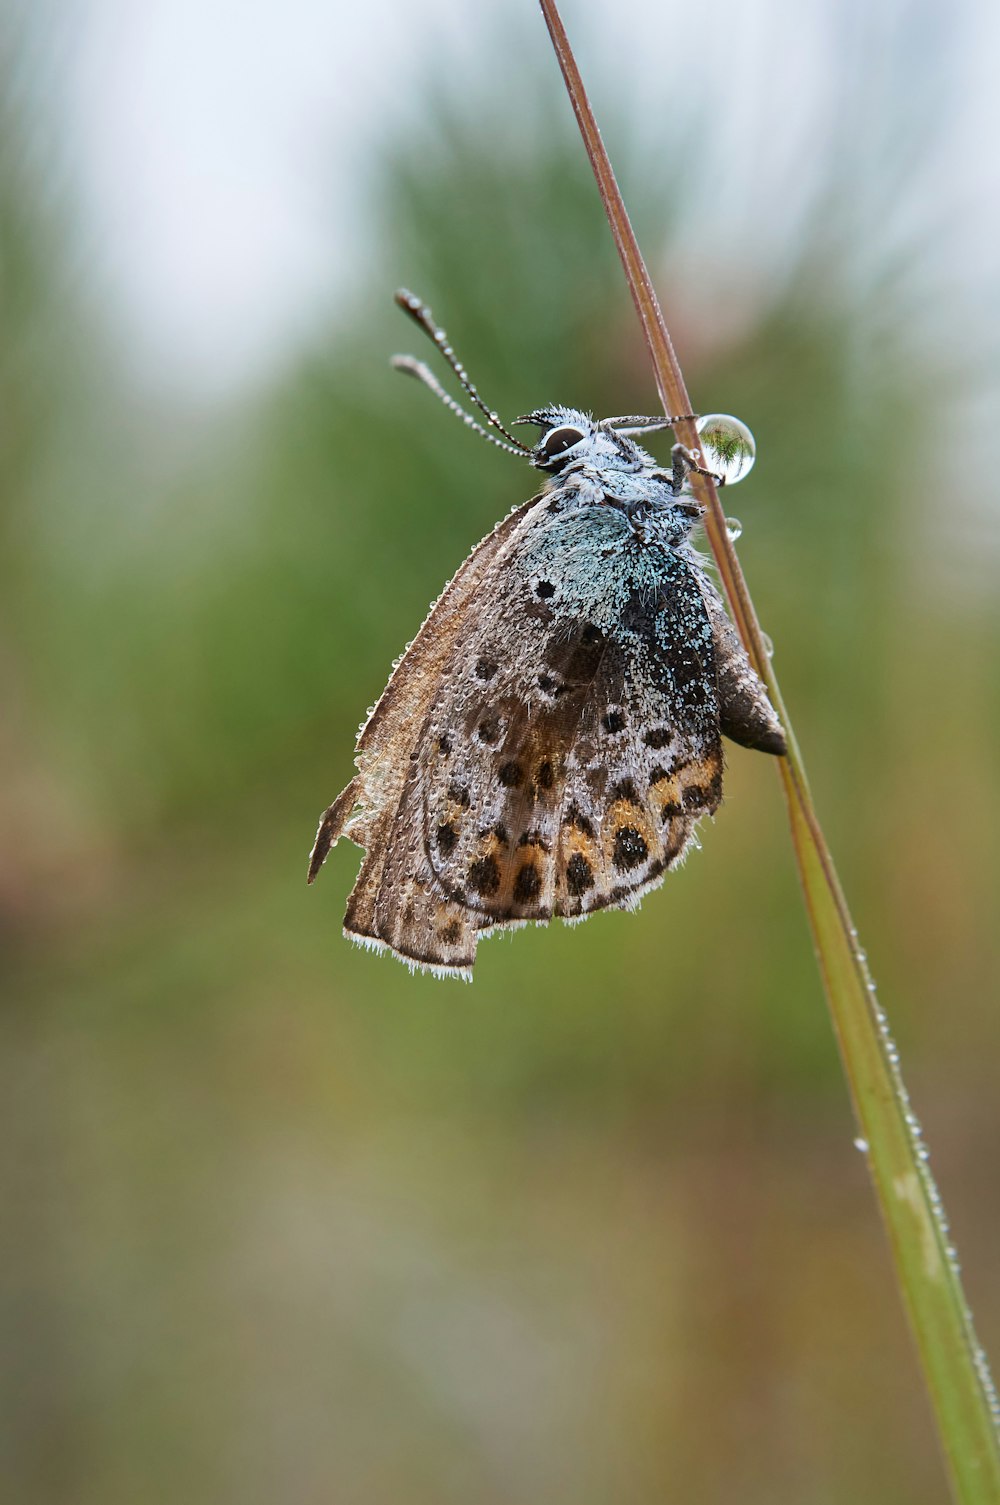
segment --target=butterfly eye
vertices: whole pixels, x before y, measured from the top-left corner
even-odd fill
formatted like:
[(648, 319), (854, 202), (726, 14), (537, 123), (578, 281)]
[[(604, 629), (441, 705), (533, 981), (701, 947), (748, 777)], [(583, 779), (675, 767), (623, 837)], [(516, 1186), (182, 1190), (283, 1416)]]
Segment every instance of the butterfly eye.
[(551, 430), (541, 441), (536, 452), (538, 462), (546, 463), (554, 459), (581, 441), (584, 436), (578, 428), (563, 426)]

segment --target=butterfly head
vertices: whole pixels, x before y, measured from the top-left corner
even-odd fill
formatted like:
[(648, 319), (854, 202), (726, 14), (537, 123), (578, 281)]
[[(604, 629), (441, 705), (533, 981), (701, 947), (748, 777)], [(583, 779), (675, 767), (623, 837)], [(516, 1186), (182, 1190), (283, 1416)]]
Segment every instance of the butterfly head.
[(635, 471), (651, 466), (655, 463), (633, 440), (618, 431), (607, 421), (599, 421), (583, 411), (560, 406), (552, 406), (534, 411), (515, 420), (515, 424), (534, 424), (542, 430), (541, 438), (530, 452), (530, 462), (535, 468), (557, 475), (574, 463), (581, 462), (598, 465), (602, 468)]

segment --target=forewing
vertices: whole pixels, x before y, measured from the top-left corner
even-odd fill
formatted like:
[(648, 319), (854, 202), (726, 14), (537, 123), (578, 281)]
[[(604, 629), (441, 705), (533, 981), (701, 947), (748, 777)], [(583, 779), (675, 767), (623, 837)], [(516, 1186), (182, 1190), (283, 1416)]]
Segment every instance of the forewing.
[(480, 917), (480, 927), (584, 915), (606, 905), (630, 906), (682, 856), (698, 818), (719, 805), (722, 769), (712, 633), (696, 573), (678, 553), (643, 541), (618, 509), (599, 507), (552, 513), (540, 507), (497, 554), (481, 583), (474, 627), (458, 639), (424, 726), (417, 760), (423, 770), (423, 846), (444, 895)]

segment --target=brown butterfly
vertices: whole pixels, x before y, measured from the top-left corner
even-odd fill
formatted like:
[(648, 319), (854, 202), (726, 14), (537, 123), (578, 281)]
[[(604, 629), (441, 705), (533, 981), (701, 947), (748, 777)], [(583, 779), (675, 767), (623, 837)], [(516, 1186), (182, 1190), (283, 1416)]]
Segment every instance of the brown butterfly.
[(344, 921), (348, 937), (436, 974), (471, 977), (478, 939), (496, 930), (557, 917), (576, 921), (604, 907), (632, 908), (686, 853), (700, 817), (714, 813), (722, 798), (722, 737), (771, 754), (785, 752), (785, 735), (689, 536), (701, 513), (685, 484), (698, 456), (675, 444), (671, 469), (663, 470), (631, 437), (678, 421), (631, 416), (598, 421), (578, 410), (550, 406), (515, 421), (539, 426), (541, 437), (532, 448), (519, 443), (483, 403), (425, 306), (406, 292), (396, 300), (433, 339), (500, 441), (450, 398), (423, 363), (399, 356), (394, 364), (425, 382), (469, 426), (546, 474), (545, 489), (510, 513), (472, 552), (432, 608), (358, 736), (355, 777), (322, 816), (308, 871), (312, 883), (333, 844), (344, 834), (366, 850)]

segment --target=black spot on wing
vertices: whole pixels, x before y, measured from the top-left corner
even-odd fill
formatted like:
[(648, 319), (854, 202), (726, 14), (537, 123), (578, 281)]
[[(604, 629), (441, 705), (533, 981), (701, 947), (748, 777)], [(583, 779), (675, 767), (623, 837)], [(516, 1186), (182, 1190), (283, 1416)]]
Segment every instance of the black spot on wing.
[(616, 834), (612, 860), (616, 868), (622, 871), (628, 871), (637, 867), (649, 857), (649, 850), (646, 842), (638, 830), (630, 826), (622, 826)]
[(588, 817), (580, 809), (574, 802), (567, 809), (563, 818), (563, 824), (568, 828), (574, 828), (578, 830), (589, 839), (594, 839), (594, 828)]
[(612, 801), (623, 801), (637, 806), (641, 804), (634, 781), (630, 778), (626, 778), (614, 786), (609, 794)]
[(496, 860), (491, 856), (478, 859), (470, 865), (467, 876), (468, 885), (476, 892), (485, 897), (494, 895), (500, 887), (500, 871)]
[(580, 897), (594, 885), (593, 871), (589, 862), (581, 853), (574, 853), (566, 864), (566, 882), (569, 893), (574, 897)]
[(452, 823), (448, 822), (439, 825), (436, 832), (436, 845), (443, 856), (447, 856), (452, 852), (458, 841), (458, 835)]

